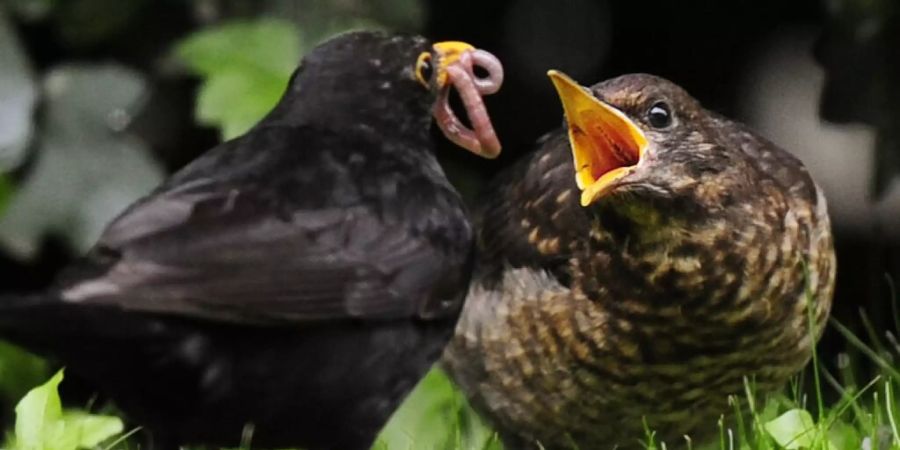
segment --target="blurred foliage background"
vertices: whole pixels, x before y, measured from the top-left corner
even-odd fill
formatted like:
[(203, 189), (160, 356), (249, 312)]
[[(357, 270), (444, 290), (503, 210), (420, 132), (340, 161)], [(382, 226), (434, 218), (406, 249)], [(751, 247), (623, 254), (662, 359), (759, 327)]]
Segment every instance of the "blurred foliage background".
[[(446, 144), (439, 153), (453, 181), (471, 199), (489, 177), (529, 150), (536, 138), (561, 124), (561, 110), (545, 74), (548, 68), (562, 69), (586, 85), (626, 72), (650, 72), (676, 81), (713, 110), (743, 120), (805, 161), (828, 195), (837, 236), (839, 271), (834, 316), (852, 330), (867, 328), (882, 337), (898, 314), (892, 307), (892, 282), (900, 272), (900, 4), (897, 0), (616, 1), (610, 0), (455, 0), (0, 0), (0, 292), (27, 292), (50, 285), (56, 272), (89, 246), (110, 218), (175, 170), (221, 140), (241, 134), (277, 100), (301, 55), (327, 36), (352, 28), (380, 28), (420, 33), (435, 39), (462, 39), (493, 52), (505, 63), (507, 80), (501, 93), (486, 99), (505, 149), (498, 161), (481, 161)], [(52, 365), (2, 346), (0, 350), (0, 422), (12, 423), (12, 407), (27, 389), (48, 378)], [(63, 391), (65, 400), (83, 406), (97, 390), (69, 373)], [(831, 330), (826, 334), (821, 352), (824, 365), (835, 364), (848, 343)], [(445, 380), (436, 375), (426, 378), (427, 392), (447, 392), (441, 399), (455, 399)], [(435, 427), (428, 414), (410, 414), (404, 420), (424, 430)], [(869, 321), (860, 320), (859, 310), (867, 311)], [(404, 439), (403, 432), (385, 439)]]

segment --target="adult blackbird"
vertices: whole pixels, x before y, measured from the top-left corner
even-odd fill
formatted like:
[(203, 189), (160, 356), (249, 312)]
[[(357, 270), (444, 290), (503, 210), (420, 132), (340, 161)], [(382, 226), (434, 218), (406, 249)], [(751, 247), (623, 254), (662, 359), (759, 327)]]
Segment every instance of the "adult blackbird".
[[(97, 384), (131, 419), (149, 429), (154, 450), (196, 444), (237, 447), (245, 436), (254, 448), (367, 449), (394, 409), (433, 363), (452, 334), (471, 272), (474, 234), (462, 202), (437, 163), (430, 128), (433, 115), (449, 137), (482, 155), (493, 158), (500, 149), (480, 97), (499, 88), (503, 70), (493, 55), (460, 42), (430, 43), (418, 37), (359, 32), (342, 35), (321, 45), (305, 57), (275, 109), (245, 135), (211, 149), (111, 222), (94, 248), (44, 294), (0, 301), (0, 334), (35, 351), (56, 357), (72, 371)], [(464, 127), (445, 102), (452, 86), (458, 89), (475, 130)], [(473, 75), (475, 65), (486, 69), (480, 78)]]
[(584, 89), (558, 71), (549, 72), (564, 106), (567, 128), (547, 135), (533, 152), (496, 180), (481, 211), (479, 265), (456, 332), (445, 354), (444, 364), (476, 408), (497, 426), (509, 449), (534, 448), (537, 441), (546, 449), (640, 449), (649, 429), (670, 448), (684, 446), (684, 434), (696, 441), (716, 429), (720, 415), (733, 410), (726, 397), (743, 394), (745, 376), (762, 392), (780, 387), (808, 361), (830, 307), (836, 268), (825, 198), (800, 161), (742, 125), (706, 110), (677, 85), (651, 75), (624, 75)]

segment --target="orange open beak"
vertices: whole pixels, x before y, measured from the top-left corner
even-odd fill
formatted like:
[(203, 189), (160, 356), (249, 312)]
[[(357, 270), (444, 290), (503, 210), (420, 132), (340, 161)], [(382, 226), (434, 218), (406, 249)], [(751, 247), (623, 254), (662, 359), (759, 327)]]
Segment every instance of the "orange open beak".
[(548, 74), (554, 84), (563, 106), (568, 127), (568, 133), (573, 155), (576, 174), (576, 183), (581, 192), (581, 206), (588, 206), (604, 195), (615, 182), (633, 171), (646, 150), (648, 142), (644, 134), (638, 126), (621, 111), (597, 99), (586, 89), (561, 72), (550, 70)]

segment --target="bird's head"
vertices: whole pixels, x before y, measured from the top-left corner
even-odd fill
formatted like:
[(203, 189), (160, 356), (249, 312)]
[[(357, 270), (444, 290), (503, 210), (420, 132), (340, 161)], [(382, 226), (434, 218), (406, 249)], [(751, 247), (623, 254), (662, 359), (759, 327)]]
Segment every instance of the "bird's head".
[(668, 219), (675, 219), (683, 213), (696, 221), (698, 209), (707, 215), (723, 208), (753, 186), (754, 181), (759, 179), (759, 167), (722, 128), (726, 128), (736, 133), (742, 130), (718, 125), (716, 121), (733, 124), (703, 109), (696, 100), (675, 84), (655, 76), (640, 74), (626, 75), (584, 88), (561, 72), (549, 71), (563, 105), (575, 170), (576, 183), (581, 192), (580, 203), (584, 207), (616, 210), (637, 219), (656, 220), (660, 210), (664, 210)]
[[(657, 343), (685, 330), (670, 323), (688, 324), (695, 330), (704, 322), (703, 336), (720, 336), (709, 341), (717, 343), (739, 331), (788, 328), (806, 313), (796, 307), (817, 298), (817, 321), (826, 315), (834, 279), (834, 255), (825, 197), (797, 158), (742, 125), (707, 110), (677, 85), (658, 77), (641, 74), (623, 75), (585, 89), (560, 72), (549, 72), (563, 104), (577, 185), (581, 192), (577, 228), (570, 239), (575, 282), (591, 298), (615, 300), (616, 318), (631, 315), (636, 323), (647, 318), (647, 330), (668, 328), (663, 339), (640, 337)], [(681, 362), (692, 346), (702, 353), (706, 338), (673, 347), (664, 357)], [(742, 344), (730, 350), (750, 355), (749, 346)], [(808, 357), (806, 350), (798, 354), (797, 370)], [(772, 347), (761, 346), (758, 351), (767, 353)]]
[[(358, 115), (381, 120), (392, 129), (405, 129), (408, 120), (413, 126), (429, 123), (432, 117), (446, 137), (458, 145), (486, 158), (496, 158), (501, 148), (481, 97), (498, 92), (503, 80), (503, 68), (497, 57), (464, 42), (448, 41), (433, 43), (420, 36), (384, 33), (375, 31), (359, 31), (342, 34), (321, 44), (306, 56), (289, 83), (288, 92), (282, 102), (295, 103), (294, 113), (298, 109), (319, 121), (338, 121), (354, 118), (332, 117), (331, 113), (351, 111)], [(465, 126), (449, 106), (449, 92), (456, 88), (472, 127)], [(483, 69), (476, 75), (476, 67)]]

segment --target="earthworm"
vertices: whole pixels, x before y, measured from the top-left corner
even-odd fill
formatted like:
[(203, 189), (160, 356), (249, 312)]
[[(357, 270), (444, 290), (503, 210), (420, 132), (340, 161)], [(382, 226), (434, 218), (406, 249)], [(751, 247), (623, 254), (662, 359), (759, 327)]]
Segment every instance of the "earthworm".
[[(482, 50), (476, 50), (471, 52), (466, 53), (461, 59), (468, 67), (478, 91), (483, 95), (488, 95), (496, 93), (500, 88), (502, 84), (504, 76), (503, 66), (497, 58), (489, 52)], [(473, 66), (480, 66), (488, 73), (488, 77), (482, 78), (475, 76)]]
[[(472, 125), (472, 129), (465, 126), (459, 119), (449, 105), (449, 86), (442, 90), (435, 105), (434, 115), (446, 137), (456, 144), (486, 158), (494, 159), (500, 154), (501, 146), (481, 96), (498, 92), (503, 80), (503, 70), (500, 61), (488, 52), (481, 50), (464, 53), (458, 60), (446, 68), (449, 81), (457, 91)], [(475, 75), (473, 65), (477, 63), (488, 73), (488, 77), (480, 78)]]

